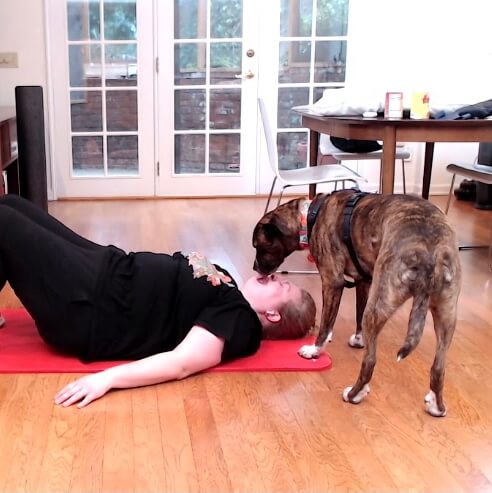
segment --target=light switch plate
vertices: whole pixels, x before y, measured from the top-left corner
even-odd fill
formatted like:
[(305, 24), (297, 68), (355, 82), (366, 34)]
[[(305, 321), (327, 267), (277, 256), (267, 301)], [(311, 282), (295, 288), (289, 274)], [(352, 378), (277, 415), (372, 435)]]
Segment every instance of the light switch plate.
[(18, 68), (18, 56), (17, 52), (0, 52), (0, 68)]

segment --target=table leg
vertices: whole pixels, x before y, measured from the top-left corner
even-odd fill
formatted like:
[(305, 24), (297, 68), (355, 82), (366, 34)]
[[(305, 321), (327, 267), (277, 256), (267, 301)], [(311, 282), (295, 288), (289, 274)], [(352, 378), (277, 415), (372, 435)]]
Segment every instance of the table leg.
[(430, 186), (432, 170), (433, 159), (434, 147), (434, 142), (426, 142), (425, 150), (424, 165), (423, 177), (422, 188), (422, 197), (428, 200), (429, 196)]
[(387, 126), (384, 131), (383, 146), (383, 151), (382, 168), (381, 172), (382, 176), (381, 183), (381, 194), (392, 194), (394, 191), (395, 161), (396, 143), (396, 131), (394, 127)]
[[(318, 161), (319, 137), (319, 132), (312, 130), (310, 130), (310, 138), (309, 161), (309, 166), (316, 166)], [(309, 187), (309, 199), (313, 199), (316, 194), (316, 184), (310, 184)]]

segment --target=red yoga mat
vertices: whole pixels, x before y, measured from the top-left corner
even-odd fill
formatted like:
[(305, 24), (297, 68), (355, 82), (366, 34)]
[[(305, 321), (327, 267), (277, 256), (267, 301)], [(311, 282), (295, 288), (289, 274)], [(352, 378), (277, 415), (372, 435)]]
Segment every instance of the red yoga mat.
[[(6, 321), (5, 326), (0, 329), (0, 373), (90, 373), (100, 371), (122, 362), (102, 362), (84, 363), (74, 357), (63, 355), (52, 350), (40, 337), (33, 321), (29, 314), (23, 309), (1, 310)], [(302, 339), (285, 341), (263, 341), (257, 353), (251, 356), (224, 363), (207, 371), (215, 372), (226, 371), (302, 371), (327, 370), (331, 368), (332, 362), (328, 354), (324, 354), (316, 360), (307, 360), (297, 355), (297, 350), (301, 345), (312, 342), (312, 337)]]

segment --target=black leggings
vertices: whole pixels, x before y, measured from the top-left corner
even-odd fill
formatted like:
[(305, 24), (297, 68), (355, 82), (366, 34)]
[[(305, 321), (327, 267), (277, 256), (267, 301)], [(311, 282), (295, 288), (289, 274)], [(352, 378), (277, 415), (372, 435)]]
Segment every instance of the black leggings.
[(17, 296), (33, 318), (43, 339), (57, 349), (83, 357), (89, 343), (90, 331), (95, 319), (96, 285), (106, 249), (102, 246), (83, 238), (35, 205), (15, 195), (0, 196), (0, 290), (8, 281)]

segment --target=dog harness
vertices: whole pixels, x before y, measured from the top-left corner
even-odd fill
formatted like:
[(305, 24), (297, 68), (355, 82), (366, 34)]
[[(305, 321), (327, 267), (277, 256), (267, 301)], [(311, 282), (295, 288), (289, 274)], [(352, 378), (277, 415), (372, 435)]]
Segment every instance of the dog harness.
[[(354, 248), (351, 235), (351, 224), (353, 211), (359, 200), (367, 194), (366, 192), (361, 192), (355, 189), (355, 192), (345, 204), (343, 213), (342, 238), (347, 248), (352, 261), (357, 271), (362, 278), (367, 281), (371, 281), (372, 277), (362, 268)], [(307, 242), (308, 242), (318, 214), (327, 197), (333, 194), (345, 190), (333, 191), (332, 194), (320, 194), (312, 201), (307, 214)], [(355, 282), (345, 279), (345, 286), (350, 288), (355, 286)]]

